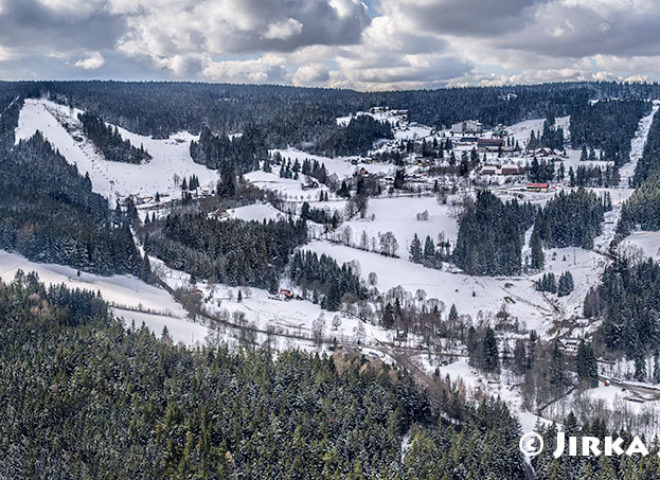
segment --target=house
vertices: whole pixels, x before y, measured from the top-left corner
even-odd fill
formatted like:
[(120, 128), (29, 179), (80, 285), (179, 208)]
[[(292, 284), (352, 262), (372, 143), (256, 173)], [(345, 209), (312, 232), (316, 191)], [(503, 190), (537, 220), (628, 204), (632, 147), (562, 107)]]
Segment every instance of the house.
[(482, 132), (483, 126), (480, 122), (472, 120), (468, 120), (452, 124), (451, 129), (452, 133), (457, 134), (462, 134), (469, 133), (473, 134)]
[(549, 184), (547, 183), (528, 183), (526, 186), (526, 190), (532, 192), (547, 192), (549, 189)]
[(520, 175), (524, 174), (524, 167), (514, 164), (506, 164), (502, 166), (501, 170), (501, 174), (504, 175)]
[(310, 179), (308, 179), (306, 183), (301, 183), (301, 189), (305, 191), (306, 190), (314, 189), (318, 188), (319, 185), (317, 181)]
[(557, 155), (553, 149), (543, 147), (535, 151), (534, 155), (538, 157), (546, 157), (555, 156)]
[(280, 289), (279, 294), (280, 298), (281, 298), (284, 300), (290, 300), (294, 298), (294, 296), (292, 292), (288, 289)]
[(499, 167), (495, 165), (483, 165), (480, 171), (481, 176), (482, 175), (500, 175), (501, 172)]

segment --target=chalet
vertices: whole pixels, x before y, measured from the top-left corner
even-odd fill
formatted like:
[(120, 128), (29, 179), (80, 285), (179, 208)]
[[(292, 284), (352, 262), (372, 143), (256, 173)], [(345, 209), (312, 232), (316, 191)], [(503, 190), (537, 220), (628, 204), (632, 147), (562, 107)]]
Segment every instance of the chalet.
[(526, 190), (532, 192), (547, 192), (549, 189), (549, 184), (547, 183), (528, 183), (526, 186)]
[(355, 177), (366, 177), (370, 176), (369, 172), (363, 167), (358, 170), (355, 171), (353, 175)]
[(514, 164), (506, 164), (502, 166), (501, 170), (501, 174), (510, 176), (513, 175), (520, 175), (524, 174), (524, 168), (518, 165)]
[(495, 165), (485, 165), (481, 168), (480, 173), (482, 175), (498, 175), (501, 173), (499, 167)]
[(315, 189), (319, 187), (319, 185), (317, 181), (310, 179), (305, 183), (301, 183), (301, 188), (302, 190), (306, 190)]
[(472, 120), (468, 120), (452, 124), (451, 129), (452, 133), (456, 134), (475, 133), (481, 133), (483, 128), (482, 123)]
[(288, 289), (280, 289), (279, 294), (280, 297), (285, 300), (290, 300), (294, 298), (294, 296), (292, 292)]
[(548, 148), (540, 148), (534, 152), (534, 155), (538, 157), (544, 157), (557, 156), (556, 152), (552, 149)]

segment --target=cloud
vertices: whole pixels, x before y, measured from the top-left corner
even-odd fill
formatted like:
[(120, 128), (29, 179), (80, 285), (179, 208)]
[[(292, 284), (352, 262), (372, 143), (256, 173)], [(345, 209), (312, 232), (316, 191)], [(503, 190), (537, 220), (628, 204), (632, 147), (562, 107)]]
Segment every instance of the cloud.
[(340, 72), (335, 72), (331, 86), (376, 90), (384, 90), (396, 88), (418, 88), (426, 86), (442, 86), (452, 79), (466, 74), (472, 67), (472, 63), (450, 52), (447, 41), (435, 34), (421, 33), (412, 33), (406, 26), (390, 16), (382, 16), (374, 19), (371, 24), (365, 31), (361, 42), (357, 45), (340, 49), (335, 59), (340, 68)]
[(472, 37), (479, 37), (488, 36), (520, 28), (521, 24), (528, 21), (527, 15), (536, 5), (545, 3), (550, 0), (499, 0), (495, 1), (473, 0), (380, 0), (385, 15), (399, 19), (422, 31), (439, 34), (466, 35)]
[(0, 45), (17, 50), (19, 54), (38, 52), (60, 52), (80, 49), (97, 51), (107, 48), (114, 48), (117, 41), (126, 32), (127, 20), (124, 16), (113, 14), (104, 8), (105, 2), (94, 0), (87, 2), (74, 0), (4, 0), (0, 17)]
[(295, 85), (307, 86), (314, 85), (325, 85), (330, 79), (330, 70), (326, 64), (314, 63), (299, 67), (292, 77), (292, 83)]
[[(172, 55), (193, 55), (202, 52), (212, 56), (234, 54), (248, 54), (274, 52), (291, 52), (310, 45), (345, 45), (357, 42), (370, 20), (367, 8), (360, 0), (221, 0), (181, 1), (168, 0), (172, 9), (158, 5), (146, 6), (142, 14), (129, 20), (130, 32), (119, 42), (119, 49), (130, 55), (145, 55), (157, 58)], [(181, 8), (181, 3), (185, 3), (187, 8)]]
[(240, 83), (288, 83), (288, 72), (285, 66), (285, 62), (283, 58), (275, 55), (266, 55), (260, 58), (240, 61), (214, 61), (208, 60), (202, 70), (202, 74), (206, 79), (219, 82)]
[(272, 23), (268, 26), (268, 30), (263, 36), (268, 39), (275, 40), (273, 39), (285, 40), (293, 36), (301, 33), (303, 25), (301, 22), (293, 18), (290, 18), (285, 21), (281, 22)]
[(105, 61), (104, 57), (98, 52), (93, 52), (88, 56), (75, 62), (75, 66), (81, 68), (85, 70), (94, 70), (99, 68), (104, 65)]
[(0, 78), (58, 78), (177, 79), (261, 83), (280, 83), (379, 90), (477, 84), (522, 83), (563, 80), (660, 80), (660, 3), (654, 0), (181, 0), (0, 0)]

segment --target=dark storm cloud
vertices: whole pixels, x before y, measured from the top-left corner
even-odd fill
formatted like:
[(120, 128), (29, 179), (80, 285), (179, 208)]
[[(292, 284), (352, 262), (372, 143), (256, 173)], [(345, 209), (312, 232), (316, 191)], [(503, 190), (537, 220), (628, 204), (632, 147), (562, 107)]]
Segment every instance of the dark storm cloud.
[(422, 29), (440, 34), (463, 35), (473, 37), (489, 36), (506, 32), (512, 29), (520, 29), (523, 23), (529, 20), (525, 14), (533, 8), (550, 0), (439, 0), (435, 3), (401, 0), (398, 11), (407, 16)]

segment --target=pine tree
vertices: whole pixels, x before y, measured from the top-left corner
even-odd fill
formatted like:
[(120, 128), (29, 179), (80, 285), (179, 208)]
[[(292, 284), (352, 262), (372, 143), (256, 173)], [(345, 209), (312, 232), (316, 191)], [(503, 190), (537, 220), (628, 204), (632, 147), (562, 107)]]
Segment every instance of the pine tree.
[(533, 234), (531, 240), (531, 268), (537, 270), (543, 270), (544, 266), (544, 255), (540, 235), (536, 234)]
[(499, 356), (496, 337), (492, 328), (488, 327), (486, 330), (483, 342), (481, 366), (485, 372), (494, 372), (499, 371)]
[(427, 236), (425, 240), (424, 247), (424, 258), (427, 260), (431, 260), (434, 258), (436, 253), (435, 246), (430, 236)]
[(421, 263), (423, 258), (423, 254), (422, 250), (421, 243), (416, 233), (411, 243), (410, 248), (410, 260), (414, 263)]
[(582, 340), (579, 345), (576, 357), (576, 370), (579, 383), (583, 383), (590, 388), (594, 388), (598, 386), (598, 367), (596, 358), (591, 345), (586, 343)]

